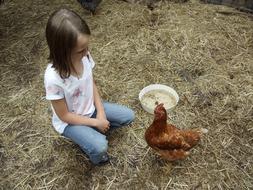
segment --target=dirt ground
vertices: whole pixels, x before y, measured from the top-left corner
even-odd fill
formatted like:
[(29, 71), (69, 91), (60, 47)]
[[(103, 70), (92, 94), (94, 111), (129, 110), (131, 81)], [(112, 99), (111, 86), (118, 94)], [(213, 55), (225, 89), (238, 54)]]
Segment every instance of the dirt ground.
[[(253, 189), (253, 21), (252, 16), (227, 7), (202, 4), (195, 0), (184, 3), (163, 2), (152, 12), (142, 5), (131, 4), (118, 0), (103, 0), (96, 16), (91, 15), (80, 6), (76, 0), (57, 0), (53, 1), (39, 0), (6, 0), (0, 7), (0, 111), (0, 190), (17, 189), (68, 189), (72, 190), (89, 189), (230, 189)], [(50, 14), (59, 7), (67, 7), (74, 10), (87, 21), (92, 31), (91, 52), (96, 62), (94, 73), (103, 100), (125, 104), (135, 111), (137, 117), (132, 125), (112, 132), (108, 137), (111, 162), (107, 165), (101, 167), (93, 166), (76, 145), (58, 135), (51, 126), (51, 113), (49, 104), (45, 99), (45, 93), (43, 85), (43, 75), (47, 64), (48, 51), (44, 35), (45, 25)], [(185, 160), (172, 163), (160, 159), (147, 145), (143, 137), (145, 130), (152, 121), (153, 117), (142, 110), (138, 97), (139, 90), (152, 83), (159, 83), (171, 86), (176, 89), (180, 97), (180, 101), (177, 107), (169, 113), (172, 122), (181, 129), (200, 127), (208, 128), (209, 133), (204, 136), (200, 144), (191, 151), (191, 155)]]

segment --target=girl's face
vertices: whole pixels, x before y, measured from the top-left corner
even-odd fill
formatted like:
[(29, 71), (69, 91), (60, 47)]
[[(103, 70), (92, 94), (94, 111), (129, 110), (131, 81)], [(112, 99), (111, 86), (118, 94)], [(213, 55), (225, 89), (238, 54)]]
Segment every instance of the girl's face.
[(76, 46), (73, 50), (71, 55), (72, 63), (75, 64), (79, 64), (84, 56), (86, 56), (88, 52), (88, 48), (89, 40), (90, 36), (89, 35), (81, 34), (77, 36), (77, 42)]

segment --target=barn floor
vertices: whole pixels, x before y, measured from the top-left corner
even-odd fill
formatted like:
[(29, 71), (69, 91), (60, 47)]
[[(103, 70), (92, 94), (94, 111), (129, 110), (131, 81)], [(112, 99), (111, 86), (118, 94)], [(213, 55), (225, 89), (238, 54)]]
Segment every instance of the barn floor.
[[(253, 52), (253, 21), (252, 16), (227, 7), (202, 4), (195, 0), (185, 3), (163, 2), (152, 13), (143, 5), (130, 4), (119, 0), (104, 0), (96, 16), (92, 16), (79, 5), (76, 0), (57, 0), (53, 1), (37, 0), (6, 0), (0, 7), (0, 65), (1, 69), (0, 86), (0, 190), (17, 189), (69, 189), (73, 190), (88, 189), (206, 189), (253, 189)], [(44, 32), (49, 14), (59, 7), (69, 7), (86, 19), (92, 31), (91, 52), (96, 62), (94, 74), (102, 99), (126, 105), (132, 108), (136, 114), (136, 120), (132, 125), (112, 132), (108, 137), (111, 160), (110, 164), (101, 167), (93, 166), (77, 146), (57, 134), (51, 126), (49, 103), (45, 99), (43, 76), (47, 62), (48, 52)], [(172, 163), (162, 160), (148, 148), (143, 137), (145, 130), (153, 120), (152, 116), (142, 110), (138, 97), (139, 90), (152, 83), (159, 83), (171, 86), (176, 89), (180, 97), (179, 105), (170, 113), (171, 122), (180, 128), (188, 128), (203, 127), (209, 130), (198, 146), (191, 151), (191, 155), (185, 160)]]

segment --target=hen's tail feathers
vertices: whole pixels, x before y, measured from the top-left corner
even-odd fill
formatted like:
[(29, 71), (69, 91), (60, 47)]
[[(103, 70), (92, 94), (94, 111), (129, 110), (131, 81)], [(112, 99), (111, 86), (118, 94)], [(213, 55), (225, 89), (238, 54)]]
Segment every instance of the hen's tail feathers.
[(208, 133), (208, 129), (204, 128), (194, 128), (196, 129), (192, 129), (200, 134), (200, 135)]
[(201, 133), (205, 134), (208, 133), (208, 129), (204, 128), (202, 128), (200, 129)]

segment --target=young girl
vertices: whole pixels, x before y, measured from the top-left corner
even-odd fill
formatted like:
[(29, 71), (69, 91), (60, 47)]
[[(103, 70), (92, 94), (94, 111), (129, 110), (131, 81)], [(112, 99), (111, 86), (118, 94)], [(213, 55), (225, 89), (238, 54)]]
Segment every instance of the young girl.
[(105, 134), (110, 129), (130, 124), (134, 118), (134, 113), (130, 108), (115, 104), (102, 102), (92, 75), (92, 70), (95, 64), (88, 49), (90, 34), (90, 30), (85, 21), (73, 11), (66, 9), (60, 9), (52, 14), (48, 21), (46, 29), (46, 37), (50, 52), (49, 58), (51, 62), (47, 67), (44, 78), (44, 83), (46, 91), (46, 99), (51, 101), (53, 113), (52, 123), (56, 131), (78, 144), (81, 148), (89, 157), (92, 163), (97, 164), (103, 163), (108, 161), (107, 149), (108, 145)]

